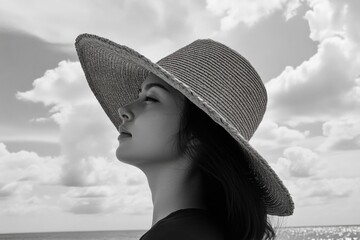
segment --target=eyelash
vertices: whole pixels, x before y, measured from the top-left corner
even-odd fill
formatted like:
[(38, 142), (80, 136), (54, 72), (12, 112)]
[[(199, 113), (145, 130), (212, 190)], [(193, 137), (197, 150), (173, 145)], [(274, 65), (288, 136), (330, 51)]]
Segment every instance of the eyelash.
[[(157, 102), (157, 100), (151, 97), (146, 96), (144, 100), (145, 101), (149, 100), (150, 98), (150, 101)], [(141, 93), (141, 89), (139, 89), (138, 92), (139, 95)]]
[(146, 99), (151, 99), (151, 101), (156, 102), (157, 102), (157, 100), (153, 98), (149, 97), (145, 97), (145, 100), (144, 101), (148, 100)]

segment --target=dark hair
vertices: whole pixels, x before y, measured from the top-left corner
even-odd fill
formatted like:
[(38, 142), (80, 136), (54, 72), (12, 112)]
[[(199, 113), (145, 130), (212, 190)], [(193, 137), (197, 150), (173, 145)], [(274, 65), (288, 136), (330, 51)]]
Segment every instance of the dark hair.
[[(204, 112), (193, 103), (189, 99), (185, 98), (184, 107), (182, 113), (178, 135), (178, 150), (190, 156), (193, 161), (191, 171), (199, 170), (203, 178), (205, 203), (223, 229), (227, 240), (248, 240), (275, 239), (276, 235), (266, 211), (264, 203), (261, 197), (261, 192), (252, 180), (248, 166), (246, 154), (234, 138), (221, 126), (214, 121)], [(192, 139), (198, 140), (196, 145), (196, 141), (189, 141)]]

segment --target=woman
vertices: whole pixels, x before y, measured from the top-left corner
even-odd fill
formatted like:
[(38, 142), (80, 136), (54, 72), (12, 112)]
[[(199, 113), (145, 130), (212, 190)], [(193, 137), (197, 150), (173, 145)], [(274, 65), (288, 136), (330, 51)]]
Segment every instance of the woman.
[(140, 239), (145, 240), (176, 239), (207, 239), (211, 240), (250, 239), (275, 239), (275, 234), (267, 215), (288, 216), (293, 214), (294, 204), (291, 195), (278, 177), (265, 160), (248, 142), (256, 130), (262, 119), (266, 109), (267, 99), (266, 89), (256, 71), (247, 60), (234, 50), (212, 39), (199, 39), (179, 49), (155, 63), (131, 48), (95, 35), (84, 33), (76, 38), (75, 46), (88, 83), (104, 110), (119, 132), (119, 146), (115, 154), (119, 160), (137, 167), (145, 173), (151, 190), (154, 208), (152, 226)]

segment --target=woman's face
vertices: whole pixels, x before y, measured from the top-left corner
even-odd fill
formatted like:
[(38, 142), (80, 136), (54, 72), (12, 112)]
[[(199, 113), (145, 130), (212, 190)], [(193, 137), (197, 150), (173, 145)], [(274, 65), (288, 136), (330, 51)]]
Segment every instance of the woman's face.
[[(116, 155), (119, 160), (126, 163), (137, 166), (150, 163), (162, 161), (168, 161), (177, 157), (177, 152), (175, 148), (176, 144), (176, 135), (179, 129), (180, 120), (180, 116), (185, 98), (182, 94), (163, 80), (155, 75), (150, 73), (142, 84), (142, 91), (137, 99), (131, 103), (118, 110), (123, 122), (122, 126), (133, 135), (132, 136), (119, 139), (119, 146), (116, 151)], [(163, 89), (157, 85), (151, 85), (154, 83), (163, 86)]]

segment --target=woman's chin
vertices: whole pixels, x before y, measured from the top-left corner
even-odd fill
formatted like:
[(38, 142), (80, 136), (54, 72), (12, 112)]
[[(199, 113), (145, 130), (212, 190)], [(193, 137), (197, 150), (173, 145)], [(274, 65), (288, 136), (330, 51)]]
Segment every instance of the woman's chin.
[(122, 160), (127, 158), (127, 152), (126, 154), (127, 150), (126, 152), (127, 149), (122, 147), (121, 144), (116, 150), (116, 156), (121, 162)]
[(120, 145), (116, 150), (116, 156), (118, 160), (124, 163), (131, 164), (132, 166), (134, 162), (133, 159), (132, 161), (133, 157), (129, 152), (129, 148), (122, 148)]

